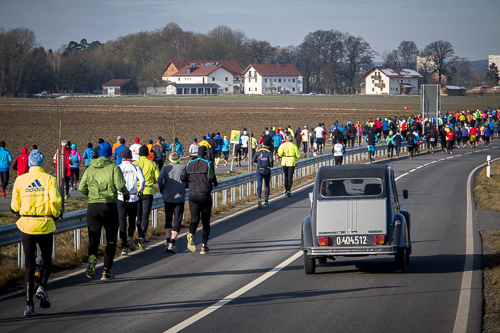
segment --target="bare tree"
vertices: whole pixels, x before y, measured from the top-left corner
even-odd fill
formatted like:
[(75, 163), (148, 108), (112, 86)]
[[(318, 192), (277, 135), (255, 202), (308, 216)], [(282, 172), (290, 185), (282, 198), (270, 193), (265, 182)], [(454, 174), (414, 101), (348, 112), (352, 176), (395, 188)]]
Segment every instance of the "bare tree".
[(407, 67), (415, 68), (416, 66), (416, 58), (419, 53), (418, 47), (414, 41), (402, 41), (400, 45), (398, 46), (397, 51), (398, 56), (400, 60), (401, 65)]
[(361, 77), (364, 71), (368, 70), (373, 64), (373, 59), (377, 54), (365, 40), (361, 37), (355, 37), (347, 33), (346, 32), (344, 45), (345, 47), (343, 69), (343, 75), (346, 81), (347, 93), (354, 93), (360, 84), (361, 82)]
[(426, 46), (423, 51), (424, 55), (430, 58), (434, 64), (438, 75), (438, 82), (441, 83), (441, 79), (443, 75), (448, 75), (452, 73), (452, 68), (456, 62), (456, 58), (454, 54), (454, 50), (452, 44), (449, 42), (441, 40), (430, 43)]
[(246, 49), (247, 47), (249, 57), (248, 62), (251, 63), (259, 63), (257, 64), (266, 63), (270, 63), (276, 52), (276, 48), (272, 47), (268, 41), (252, 39), (246, 43)]
[(394, 50), (390, 52), (385, 52), (382, 54), (382, 58), (384, 61), (384, 66), (390, 67), (395, 66), (400, 66), (400, 61), (397, 50)]

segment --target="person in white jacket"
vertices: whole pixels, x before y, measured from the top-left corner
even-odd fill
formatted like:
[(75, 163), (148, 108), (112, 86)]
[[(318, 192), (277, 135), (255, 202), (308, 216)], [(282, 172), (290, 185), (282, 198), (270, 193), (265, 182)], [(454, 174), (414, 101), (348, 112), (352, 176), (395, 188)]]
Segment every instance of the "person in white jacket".
[(341, 144), (339, 140), (337, 140), (332, 150), (332, 152), (334, 156), (335, 165), (342, 165), (344, 153), (345, 153), (345, 146), (342, 144)]
[(136, 161), (140, 159), (139, 152), (139, 150), (141, 146), (139, 137), (135, 137), (134, 141), (136, 142), (134, 144), (130, 146), (130, 148), (132, 155), (132, 161)]
[[(121, 151), (122, 162), (119, 166), (125, 179), (127, 188), (130, 193), (130, 198), (128, 201), (124, 201), (124, 196), (118, 191), (118, 206), (119, 228), (119, 232), (122, 245), (122, 255), (128, 255), (128, 251), (135, 251), (135, 245), (132, 238), (135, 232), (136, 224), (138, 195), (144, 190), (145, 184), (145, 179), (142, 170), (139, 166), (132, 164), (132, 153), (130, 149), (126, 148)], [(127, 224), (127, 215), (128, 217), (128, 227)]]

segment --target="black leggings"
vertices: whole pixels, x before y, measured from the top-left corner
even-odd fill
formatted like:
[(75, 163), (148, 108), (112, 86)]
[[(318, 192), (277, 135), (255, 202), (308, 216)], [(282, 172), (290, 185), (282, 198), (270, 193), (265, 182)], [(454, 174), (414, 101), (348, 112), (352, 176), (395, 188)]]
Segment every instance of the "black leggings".
[(334, 156), (334, 161), (335, 165), (342, 165), (343, 160), (343, 156)]
[[(128, 237), (133, 237), (136, 228), (137, 206), (137, 202), (127, 202), (119, 200), (118, 203), (118, 211), (119, 227), (120, 239), (122, 243), (122, 246), (127, 246), (126, 242)], [(128, 217), (128, 225), (127, 222), (127, 215)]]
[(140, 238), (145, 238), (149, 224), (149, 217), (152, 207), (153, 195), (141, 195), (137, 204), (137, 227), (138, 233)]
[(269, 202), (268, 201), (270, 190), (270, 186), (271, 170), (269, 169), (259, 169), (259, 167), (256, 171), (257, 191), (257, 195), (258, 199), (261, 199), (262, 185), (262, 180), (264, 180), (265, 184), (265, 202)]
[(7, 187), (9, 179), (9, 171), (3, 171), (5, 172), (0, 172), (1, 183), (1, 187), (5, 190), (6, 186)]
[(111, 269), (116, 249), (117, 236), (119, 224), (117, 204), (111, 203), (89, 203), (87, 211), (87, 221), (89, 236), (88, 255), (95, 255), (97, 258), (98, 252), (98, 248), (100, 243), (101, 231), (104, 227), (106, 239), (106, 247), (104, 257), (104, 268), (107, 270)]
[[(184, 202), (180, 203), (174, 203), (164, 202), (165, 216), (165, 229), (171, 229), (176, 232), (180, 232), (181, 224), (183, 218), (184, 208)], [(174, 222), (173, 227), (172, 226), (172, 221)]]
[(295, 166), (283, 166), (284, 178), (284, 183), (285, 189), (286, 191), (290, 191), (293, 183), (293, 179)]
[(53, 233), (48, 234), (36, 235), (28, 234), (21, 232), (21, 239), (24, 251), (25, 265), (25, 278), (26, 298), (27, 304), (33, 305), (34, 281), (34, 276), (36, 268), (36, 257), (35, 253), (37, 249), (36, 243), (38, 243), (43, 260), (43, 264), (40, 272), (42, 278), (41, 285), (45, 290), (51, 272), (52, 266)]
[(80, 170), (79, 168), (70, 168), (71, 174), (71, 175), (69, 178), (69, 182), (70, 186), (72, 186), (76, 187), (79, 180), (79, 176)]
[(210, 193), (198, 195), (192, 194), (189, 195), (189, 207), (191, 218), (191, 222), (189, 226), (189, 233), (194, 234), (198, 227), (200, 220), (200, 214), (203, 228), (202, 235), (203, 244), (207, 244), (210, 234), (210, 221), (212, 206), (212, 198)]

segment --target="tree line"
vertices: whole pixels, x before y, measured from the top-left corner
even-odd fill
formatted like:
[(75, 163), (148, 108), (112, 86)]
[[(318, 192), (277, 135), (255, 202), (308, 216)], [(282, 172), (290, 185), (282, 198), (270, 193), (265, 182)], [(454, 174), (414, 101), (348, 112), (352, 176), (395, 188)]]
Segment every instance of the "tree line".
[[(0, 29), (0, 96), (23, 96), (44, 91), (56, 93), (90, 93), (101, 89), (102, 84), (114, 78), (128, 78), (138, 80), (140, 85), (150, 85), (161, 80), (162, 71), (169, 60), (177, 59), (196, 60), (235, 60), (243, 68), (252, 63), (291, 63), (304, 75), (304, 92), (314, 91), (326, 93), (357, 93), (363, 83), (362, 74), (372, 66), (374, 57), (378, 55), (363, 38), (335, 30), (317, 30), (306, 35), (300, 46), (273, 46), (267, 41), (248, 38), (242, 31), (224, 26), (219, 26), (205, 34), (182, 30), (176, 23), (170, 23), (160, 29), (130, 34), (105, 43), (83, 39), (79, 42), (71, 41), (58, 50), (46, 50), (38, 43), (34, 32), (26, 28)], [(432, 70), (437, 72), (440, 79), (445, 76), (451, 79), (454, 84), (471, 85), (486, 81), (483, 72), (480, 78), (470, 67), (467, 60), (456, 56), (450, 42), (436, 41), (419, 50), (414, 41), (403, 41), (395, 50), (382, 53), (385, 66), (401, 66), (416, 68), (418, 55), (426, 55), (434, 65)], [(424, 76), (424, 83), (431, 75), (424, 70), (419, 69)], [(492, 82), (496, 77), (488, 71), (487, 77)]]

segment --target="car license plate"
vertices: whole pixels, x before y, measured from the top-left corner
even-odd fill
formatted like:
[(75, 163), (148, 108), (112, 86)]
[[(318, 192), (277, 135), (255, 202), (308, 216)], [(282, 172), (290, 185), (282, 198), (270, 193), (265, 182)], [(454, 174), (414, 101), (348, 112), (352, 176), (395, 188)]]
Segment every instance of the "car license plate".
[(366, 236), (336, 236), (335, 239), (334, 245), (340, 246), (349, 245), (369, 245), (368, 237)]

